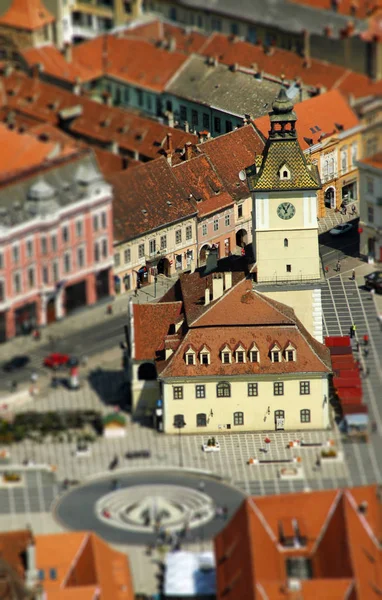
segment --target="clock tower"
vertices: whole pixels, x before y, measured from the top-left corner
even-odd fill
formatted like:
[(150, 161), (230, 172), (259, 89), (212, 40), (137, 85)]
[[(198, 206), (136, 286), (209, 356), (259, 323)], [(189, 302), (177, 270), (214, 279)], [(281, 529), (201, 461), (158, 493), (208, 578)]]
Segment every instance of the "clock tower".
[(247, 170), (248, 185), (253, 197), (253, 241), (258, 283), (267, 282), (285, 282), (316, 280), (320, 279), (317, 212), (317, 191), (321, 186), (317, 168), (307, 161), (298, 143), (295, 125), (297, 118), (293, 110), (293, 105), (282, 86), (270, 113), (270, 131), (262, 156), (257, 157), (255, 164)]
[(319, 174), (316, 166), (310, 163), (304, 155), (298, 143), (295, 126), (297, 118), (293, 108), (293, 104), (282, 87), (272, 106), (270, 114), (270, 130), (262, 155), (257, 157), (254, 164), (246, 170), (248, 184), (252, 197), (253, 248), (256, 267), (256, 281), (260, 290), (272, 297), (293, 307), (297, 315), (316, 338), (322, 337), (322, 325), (314, 322), (314, 306), (318, 301), (321, 309), (320, 290), (312, 291), (321, 280), (318, 238), (317, 205), (317, 191), (321, 186)]

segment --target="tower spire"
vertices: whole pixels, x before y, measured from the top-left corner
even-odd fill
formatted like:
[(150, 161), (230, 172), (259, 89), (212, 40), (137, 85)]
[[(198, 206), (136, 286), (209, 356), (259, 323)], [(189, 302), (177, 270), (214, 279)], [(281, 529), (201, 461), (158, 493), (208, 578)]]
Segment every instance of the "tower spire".
[(272, 105), (272, 110), (269, 114), (270, 118), (271, 128), (269, 132), (269, 137), (272, 139), (291, 139), (296, 138), (295, 124), (297, 117), (293, 109), (294, 107), (293, 103), (287, 95), (285, 87), (282, 86)]

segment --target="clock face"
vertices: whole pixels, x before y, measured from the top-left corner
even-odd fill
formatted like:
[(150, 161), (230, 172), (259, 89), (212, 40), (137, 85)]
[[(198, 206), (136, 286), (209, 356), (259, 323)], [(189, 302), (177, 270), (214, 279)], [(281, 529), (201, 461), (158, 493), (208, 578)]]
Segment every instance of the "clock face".
[(284, 202), (279, 205), (277, 209), (277, 213), (280, 218), (286, 220), (290, 219), (294, 216), (296, 211), (295, 207), (292, 203), (288, 202)]

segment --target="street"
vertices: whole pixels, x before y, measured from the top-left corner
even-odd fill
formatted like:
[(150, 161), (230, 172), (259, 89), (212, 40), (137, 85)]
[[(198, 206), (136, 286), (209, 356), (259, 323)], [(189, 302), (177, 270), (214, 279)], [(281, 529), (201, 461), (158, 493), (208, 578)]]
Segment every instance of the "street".
[(359, 218), (349, 222), (353, 225), (353, 229), (349, 232), (342, 235), (334, 236), (328, 232), (324, 233), (319, 236), (320, 253), (323, 269), (327, 266), (331, 269), (336, 266), (337, 260), (341, 261), (346, 258), (357, 258), (359, 250), (359, 237), (358, 228)]

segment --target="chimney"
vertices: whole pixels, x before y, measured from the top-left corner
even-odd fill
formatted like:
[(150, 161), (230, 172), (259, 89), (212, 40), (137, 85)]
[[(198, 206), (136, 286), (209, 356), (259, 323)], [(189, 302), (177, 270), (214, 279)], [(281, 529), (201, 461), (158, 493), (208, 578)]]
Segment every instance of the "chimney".
[(192, 157), (192, 143), (190, 142), (186, 142), (185, 147), (185, 160), (187, 161), (191, 159)]
[(176, 41), (175, 37), (171, 36), (169, 39), (168, 44), (168, 49), (170, 52), (174, 52), (176, 49)]
[(167, 150), (165, 150), (165, 154), (167, 162), (168, 162), (169, 166), (172, 166), (172, 152), (171, 152)]
[(166, 138), (166, 149), (168, 152), (168, 153), (172, 154), (173, 152), (172, 134), (171, 133), (167, 133)]
[(213, 300), (216, 300), (222, 296), (223, 296), (224, 291), (223, 286), (223, 274), (221, 273), (214, 273), (212, 276), (212, 294)]
[(70, 63), (72, 62), (72, 46), (70, 43), (66, 42), (64, 45), (64, 57), (67, 62)]
[(205, 304), (206, 306), (210, 304), (210, 289), (207, 287), (206, 286), (205, 293)]
[(75, 79), (75, 84), (73, 88), (73, 93), (76, 95), (81, 95), (82, 89), (81, 83), (81, 78), (77, 76)]
[(33, 537), (31, 541), (28, 545), (26, 549), (26, 584), (29, 589), (35, 586), (38, 581), (38, 571), (36, 565), (36, 551), (35, 542)]
[(226, 271), (228, 272), (224, 272), (224, 289), (227, 290), (231, 288), (232, 286), (232, 272), (230, 271)]
[(33, 65), (31, 69), (31, 74), (33, 78), (38, 78), (40, 73), (42, 69), (42, 67), (40, 63), (37, 63)]
[(167, 123), (169, 127), (174, 128), (175, 123), (174, 120), (174, 115), (172, 111), (166, 111), (165, 115), (167, 119)]
[(184, 121), (184, 131), (187, 133), (189, 133), (189, 125), (188, 121)]

